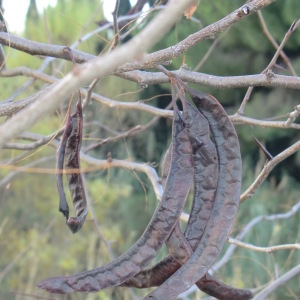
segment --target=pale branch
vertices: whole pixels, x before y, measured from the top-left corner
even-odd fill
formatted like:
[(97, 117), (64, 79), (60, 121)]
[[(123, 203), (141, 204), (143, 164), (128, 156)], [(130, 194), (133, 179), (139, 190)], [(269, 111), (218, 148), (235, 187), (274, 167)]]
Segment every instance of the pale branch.
[[(138, 163), (130, 161), (113, 159), (110, 161), (106, 160), (102, 160), (91, 157), (81, 151), (80, 157), (84, 162), (93, 166), (93, 169), (102, 170), (110, 168), (121, 168), (129, 171), (145, 173), (152, 185), (157, 199), (160, 200), (163, 193), (163, 189), (161, 184), (160, 179), (155, 170), (151, 165), (144, 163)], [(37, 143), (38, 142), (46, 137), (38, 134), (28, 134), (27, 138), (31, 138), (32, 140), (36, 139)], [(16, 172), (22, 171), (26, 171), (26, 168), (33, 166), (30, 164), (34, 165), (38, 163), (35, 161), (25, 166), (19, 167)], [(48, 141), (48, 145), (56, 148), (58, 145), (58, 141), (51, 139)], [(10, 177), (5, 178), (0, 182), (0, 186), (7, 183), (10, 179), (18, 173), (11, 175), (7, 175)], [(82, 170), (84, 173), (85, 171), (83, 168)]]
[(40, 100), (31, 104), (20, 112), (9, 119), (0, 128), (0, 148), (5, 142), (31, 127), (40, 119), (44, 116), (52, 112), (58, 105), (62, 101), (71, 94), (74, 90), (96, 78), (104, 76), (114, 72), (120, 66), (129, 61), (133, 61), (134, 59), (141, 58), (144, 52), (160, 40), (181, 17), (182, 12), (190, 5), (191, 0), (182, 2), (178, 0), (169, 1), (165, 9), (159, 12), (155, 17), (143, 30), (127, 43), (117, 48), (109, 54), (105, 54), (82, 65), (77, 66), (54, 86), (46, 95), (42, 96)]
[(235, 23), (239, 21), (243, 18), (249, 15), (274, 2), (274, 0), (255, 0), (242, 6), (234, 11), (223, 18), (193, 34), (190, 35), (175, 45), (159, 51), (149, 54), (144, 57), (141, 62), (128, 63), (121, 67), (116, 70), (119, 72), (123, 72), (140, 69), (148, 69), (156, 66), (172, 59), (176, 58), (194, 46), (202, 41), (215, 35), (216, 34), (221, 32), (230, 27)]
[(262, 171), (261, 172), (250, 186), (240, 197), (240, 201), (242, 202), (251, 197), (255, 192), (261, 185), (265, 180), (269, 174), (274, 168), (277, 165), (291, 155), (300, 150), (300, 141), (298, 141), (288, 148), (283, 151), (277, 155), (271, 160), (267, 161)]
[(16, 67), (18, 68), (9, 69), (1, 71), (0, 74), (1, 77), (9, 77), (24, 76), (31, 77), (35, 79), (38, 79), (44, 82), (49, 83), (53, 83), (59, 80), (55, 77), (50, 75), (48, 75), (40, 71), (30, 69), (26, 67)]
[[(73, 49), (77, 47), (82, 43), (86, 41), (102, 31), (106, 30), (114, 25), (108, 21), (107, 23), (90, 32), (89, 32), (84, 35), (79, 37), (69, 48)], [(5, 102), (9, 102), (13, 100), (23, 91), (33, 83), (34, 79), (32, 78), (26, 82), (18, 89), (7, 99), (6, 98)], [(57, 58), (51, 57), (47, 57), (43, 62), (37, 71), (41, 72), (52, 62)], [(140, 16), (141, 12), (130, 16), (124, 16), (119, 18), (118, 20), (120, 21), (125, 20), (129, 21), (136, 18)], [(62, 67), (57, 68), (60, 70), (61, 68)]]
[[(92, 94), (91, 98), (96, 101), (111, 108), (115, 108), (131, 110), (133, 109), (135, 110), (139, 110), (150, 113), (157, 116), (169, 118), (171, 119), (173, 116), (173, 111), (170, 110), (160, 109), (153, 106), (149, 105), (146, 104), (141, 101), (135, 102), (123, 102), (114, 100), (98, 94), (92, 93)], [(85, 91), (81, 90), (80, 90), (84, 96), (85, 95)]]
[(291, 244), (285, 244), (273, 246), (266, 247), (262, 247), (240, 241), (240, 240), (229, 237), (228, 240), (229, 243), (236, 245), (240, 247), (252, 250), (252, 251), (269, 253), (280, 250), (285, 250), (296, 249), (300, 250), (300, 245), (299, 243)]
[(295, 124), (291, 122), (287, 123), (287, 121), (278, 121), (260, 120), (256, 119), (240, 115), (236, 113), (235, 115), (230, 116), (231, 121), (236, 124), (246, 124), (254, 126), (268, 127), (279, 128), (285, 129), (286, 128), (300, 129), (300, 124)]
[[(141, 110), (147, 112), (151, 113), (155, 115), (165, 117), (172, 118), (174, 112), (161, 109), (139, 102), (123, 102), (114, 100), (100, 95), (92, 92), (96, 80), (94, 80), (88, 89), (80, 89), (81, 94), (86, 97), (84, 100), (84, 106), (88, 101), (90, 96), (94, 100), (100, 102), (100, 103), (112, 108), (133, 109)], [(30, 104), (37, 100), (46, 94), (55, 85), (53, 85), (27, 98), (11, 103), (0, 104), (0, 116), (10, 115), (15, 113), (21, 110), (29, 104)], [(19, 67), (14, 69), (6, 70), (0, 74), (0, 78), (2, 76), (6, 77), (22, 75), (33, 77), (41, 80), (48, 83), (56, 84), (60, 81), (53, 76), (47, 75), (39, 71), (35, 70), (28, 69), (27, 67)]]
[(114, 159), (110, 161), (97, 159), (87, 155), (81, 152), (81, 158), (84, 162), (89, 164), (98, 169), (98, 170), (102, 170), (112, 168), (121, 168), (130, 171), (141, 172), (146, 174), (150, 181), (154, 189), (155, 195), (156, 193), (156, 198), (160, 200), (163, 193), (163, 189), (160, 183), (160, 179), (157, 174), (155, 170), (151, 165), (144, 163), (138, 163), (130, 161)]
[(26, 107), (30, 104), (36, 101), (51, 88), (49, 87), (47, 87), (42, 90), (24, 99), (17, 101), (4, 103), (0, 103), (0, 117), (5, 116), (10, 116), (18, 112)]
[(90, 103), (92, 94), (93, 91), (100, 79), (98, 78), (97, 78), (92, 81), (92, 82), (86, 90), (86, 92), (84, 100), (82, 101), (83, 105), (82, 103), (83, 108), (84, 108)]
[(273, 281), (253, 298), (253, 300), (261, 300), (266, 299), (266, 297), (275, 291), (275, 290), (284, 285), (291, 279), (296, 276), (299, 276), (300, 274), (300, 264), (297, 265), (281, 276), (277, 278)]
[[(65, 46), (60, 45), (56, 45), (38, 42), (29, 40), (15, 35), (10, 33), (4, 32), (0, 32), (0, 44), (13, 48), (32, 55), (52, 57), (47, 64), (55, 58), (65, 59), (63, 60), (71, 61), (70, 57), (63, 51)], [(103, 25), (81, 37), (74, 43), (70, 47), (74, 52), (74, 56), (76, 63), (83, 63), (96, 57), (95, 55), (90, 54), (75, 49), (79, 45), (99, 33), (109, 28), (113, 27), (113, 22), (108, 22)], [(128, 16), (123, 16), (118, 18), (118, 22), (124, 21), (128, 21), (139, 17), (142, 13), (141, 12)]]
[[(286, 219), (290, 218), (296, 214), (300, 209), (300, 202), (298, 202), (287, 212), (286, 213), (282, 213), (270, 215), (261, 215), (256, 217), (249, 222), (242, 230), (238, 235), (236, 238), (240, 241), (241, 240), (246, 236), (246, 234), (250, 232), (254, 226), (263, 221), (276, 221), (282, 219)], [(220, 260), (211, 268), (209, 272), (210, 274), (214, 274), (230, 260), (235, 251), (235, 250), (239, 248), (238, 245), (230, 243), (231, 238), (229, 237), (229, 241), (230, 245)], [(197, 290), (197, 288), (194, 284), (190, 289), (183, 293), (178, 297), (181, 299), (186, 299), (186, 298)]]
[(26, 150), (33, 150), (38, 148), (49, 143), (55, 139), (55, 138), (60, 136), (63, 132), (65, 130), (65, 126), (64, 126), (57, 131), (47, 136), (41, 136), (37, 134), (31, 133), (24, 133), (19, 136), (18, 135), (18, 139), (34, 141), (33, 143), (16, 143), (18, 142), (4, 144), (3, 149), (7, 149)]
[[(281, 87), (293, 89), (300, 89), (300, 77), (289, 76), (276, 74), (274, 77), (270, 78), (264, 74), (243, 75), (237, 76), (220, 76), (190, 71), (183, 67), (176, 71), (170, 71), (181, 78), (184, 81), (221, 89), (228, 88), (237, 88), (253, 86), (276, 87)], [(150, 72), (135, 70), (137, 71), (133, 71), (122, 73), (117, 73), (116, 75), (127, 80), (139, 83), (143, 87), (154, 84), (169, 83), (169, 78), (161, 72)], [(43, 73), (37, 70), (32, 70), (26, 67), (19, 67), (17, 68), (0, 71), (0, 77), (11, 77), (24, 75), (30, 77), (49, 83), (53, 83), (58, 81), (58, 79), (52, 76)]]
[(142, 132), (146, 130), (154, 124), (155, 124), (158, 119), (158, 117), (155, 117), (146, 124), (144, 125), (137, 125), (134, 127), (124, 132), (118, 134), (118, 135), (106, 138), (85, 148), (83, 152), (87, 153), (88, 152), (96, 148), (108, 143), (118, 141), (118, 140), (132, 136)]
[(300, 113), (300, 105), (298, 105), (294, 107), (295, 110), (293, 112), (289, 113), (288, 118), (284, 125), (285, 125), (286, 128), (289, 128), (299, 115)]
[[(298, 202), (287, 212), (286, 213), (282, 213), (270, 215), (261, 215), (256, 217), (249, 222), (236, 237), (238, 240), (242, 240), (246, 235), (247, 233), (251, 231), (254, 226), (263, 221), (276, 221), (282, 219), (286, 219), (290, 218), (296, 214), (300, 209), (300, 202)], [(216, 272), (218, 270), (227, 263), (232, 256), (234, 252), (237, 248), (237, 245), (231, 244), (228, 248), (224, 255), (222, 257), (211, 269), (212, 273)]]
[[(84, 162), (89, 164), (98, 169), (101, 170), (112, 168), (121, 168), (133, 172), (142, 172), (147, 176), (150, 181), (155, 193), (157, 199), (160, 200), (162, 196), (163, 192), (163, 188), (160, 182), (160, 179), (155, 170), (151, 165), (144, 163), (139, 163), (123, 160), (112, 159), (111, 161), (104, 160), (100, 160), (87, 155), (81, 152), (81, 157)], [(183, 212), (180, 218), (182, 221), (187, 222), (189, 217), (189, 215)]]
[[(189, 36), (177, 44), (167, 48), (147, 55), (135, 62), (128, 62), (124, 65), (116, 69), (116, 72), (123, 72), (154, 67), (179, 56), (200, 42), (214, 35), (223, 31), (242, 19), (247, 16), (274, 2), (276, 0), (255, 0), (242, 6), (218, 21)], [(0, 33), (0, 43), (30, 54), (48, 56), (70, 60), (70, 58), (63, 52), (64, 46), (40, 43), (35, 42), (20, 38), (16, 36), (1, 32)], [(95, 56), (74, 49), (74, 58), (77, 63), (83, 63), (95, 58)], [(157, 26), (157, 32), (161, 32)], [(188, 3), (186, 3), (185, 7), (188, 7)], [(168, 32), (165, 29), (164, 32)], [(148, 40), (147, 36), (145, 40)]]
[[(44, 56), (48, 57), (49, 56), (59, 58), (70, 61), (70, 58), (68, 54), (64, 52), (65, 46), (56, 45), (37, 42), (33, 41), (23, 38), (17, 36), (6, 32), (0, 32), (0, 42), (1, 44), (21, 51), (33, 55)], [(74, 56), (76, 63), (83, 63), (96, 57), (95, 56), (75, 49), (73, 49), (74, 53)]]
[[(235, 76), (220, 76), (190, 71), (184, 67), (179, 70), (171, 72), (179, 76), (184, 81), (221, 89), (228, 88), (237, 88), (253, 86), (276, 87), (281, 87), (293, 89), (300, 89), (300, 77), (289, 76), (276, 74), (271, 78), (264, 74), (245, 75)], [(125, 79), (139, 83), (141, 87), (146, 87), (151, 84), (160, 84), (169, 82), (169, 78), (161, 72), (150, 72), (135, 70), (137, 71), (133, 71), (122, 73), (117, 73), (116, 75)]]

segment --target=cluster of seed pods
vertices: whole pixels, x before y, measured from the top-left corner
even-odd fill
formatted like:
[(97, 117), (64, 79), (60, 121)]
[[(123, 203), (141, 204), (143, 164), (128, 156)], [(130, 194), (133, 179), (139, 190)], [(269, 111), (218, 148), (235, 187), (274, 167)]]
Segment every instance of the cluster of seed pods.
[[(158, 287), (143, 299), (171, 300), (195, 284), (204, 292), (219, 299), (244, 300), (252, 298), (251, 291), (228, 286), (209, 275), (208, 271), (217, 259), (228, 237), (238, 209), (241, 184), (242, 166), (238, 139), (234, 127), (222, 106), (214, 97), (189, 88), (179, 78), (173, 77), (171, 81), (176, 86), (184, 110), (180, 113), (174, 103), (174, 115), (172, 129), (172, 142), (164, 161), (163, 173), (164, 193), (159, 204), (142, 236), (134, 245), (121, 256), (104, 266), (71, 276), (49, 278), (39, 283), (39, 287), (52, 293), (65, 294), (73, 291), (84, 292), (96, 292), (109, 287), (120, 286), (141, 288)], [(80, 168), (79, 158), (82, 112), (79, 104), (74, 115), (69, 118), (58, 152), (58, 169), (62, 169), (64, 158), (62, 153), (66, 153), (69, 168)], [(69, 185), (74, 205), (77, 213), (75, 218), (68, 219), (67, 224), (74, 233), (81, 228), (87, 211), (84, 190), (80, 192), (83, 186), (79, 172), (69, 175)], [(188, 225), (183, 233), (180, 227), (179, 218), (192, 185), (194, 194)], [(153, 267), (145, 269), (165, 242), (170, 254)], [(58, 188), (60, 196), (60, 210), (68, 217), (68, 209), (62, 187), (61, 172), (58, 172)], [(185, 93), (190, 95), (195, 107), (186, 100)]]

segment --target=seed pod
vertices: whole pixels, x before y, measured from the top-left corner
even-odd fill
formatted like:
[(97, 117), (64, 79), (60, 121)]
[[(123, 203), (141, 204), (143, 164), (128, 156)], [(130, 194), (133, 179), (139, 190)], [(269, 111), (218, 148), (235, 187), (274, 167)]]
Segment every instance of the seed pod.
[(73, 291), (88, 292), (93, 292), (101, 290), (108, 287), (119, 285), (141, 271), (155, 256), (170, 234), (178, 220), (186, 200), (193, 177), (193, 169), (190, 157), (190, 144), (185, 131), (185, 127), (179, 115), (175, 113), (173, 124), (173, 134), (172, 161), (166, 184), (166, 188), (160, 203), (141, 238), (127, 251), (121, 256), (105, 266), (71, 276), (50, 278), (39, 283), (38, 286), (52, 293), (65, 294)]
[(186, 290), (195, 283), (205, 276), (209, 269), (218, 257), (229, 234), (239, 205), (239, 199), (241, 187), (241, 176), (242, 168), (239, 144), (235, 129), (223, 108), (216, 99), (211, 96), (191, 89), (185, 86), (185, 90), (189, 93), (197, 108), (204, 116), (208, 122), (216, 145), (219, 162), (219, 177), (214, 206), (200, 243), (186, 263), (159, 287), (154, 291), (147, 295), (144, 299), (164, 299), (166, 300), (173, 299), (182, 292)]
[[(82, 139), (82, 121), (83, 117), (80, 97), (76, 107), (76, 112), (71, 116), (69, 112), (65, 130), (60, 143), (57, 154), (57, 185), (60, 199), (59, 210), (63, 213), (67, 220), (66, 222), (72, 233), (76, 233), (82, 226), (87, 215), (87, 204), (83, 181), (80, 171), (80, 151)], [(62, 171), (64, 167), (64, 161), (66, 169), (75, 170), (75, 173), (67, 173), (68, 184), (72, 200), (76, 215), (75, 217), (69, 217), (69, 209), (63, 187)]]

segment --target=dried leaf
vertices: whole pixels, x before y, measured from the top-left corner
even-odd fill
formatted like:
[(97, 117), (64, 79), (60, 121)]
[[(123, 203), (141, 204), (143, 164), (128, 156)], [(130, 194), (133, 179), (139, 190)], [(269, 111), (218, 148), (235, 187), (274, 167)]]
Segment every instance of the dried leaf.
[(199, 4), (200, 0), (199, 0), (197, 1), (196, 1), (185, 11), (184, 16), (188, 19), (190, 19), (192, 15), (193, 15), (197, 8)]

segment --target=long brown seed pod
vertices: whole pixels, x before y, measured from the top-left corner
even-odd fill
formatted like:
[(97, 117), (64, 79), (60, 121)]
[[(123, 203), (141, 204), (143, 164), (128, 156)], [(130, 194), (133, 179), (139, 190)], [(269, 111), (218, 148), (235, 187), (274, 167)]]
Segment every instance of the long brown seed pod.
[(67, 143), (67, 140), (70, 135), (72, 131), (72, 126), (71, 117), (69, 113), (65, 127), (65, 129), (63, 134), (57, 151), (56, 170), (56, 178), (59, 197), (60, 198), (59, 205), (59, 211), (63, 213), (67, 220), (69, 217), (69, 208), (63, 186), (63, 174), (62, 172), (64, 167), (65, 151)]
[(73, 173), (67, 173), (67, 177), (72, 200), (76, 215), (75, 217), (71, 217), (67, 219), (67, 224), (71, 231), (75, 233), (81, 228), (84, 222), (88, 212), (87, 203), (84, 186), (82, 178), (80, 171), (80, 151), (82, 140), (82, 126), (83, 120), (82, 107), (80, 97), (77, 103), (75, 113), (71, 116), (70, 121), (72, 129), (71, 133), (67, 140), (67, 143), (65, 153), (65, 165), (66, 169), (73, 169), (77, 171)]
[(185, 264), (159, 287), (154, 291), (147, 295), (144, 299), (166, 299), (164, 300), (174, 299), (177, 295), (186, 290), (195, 283), (206, 275), (209, 269), (216, 260), (222, 249), (230, 232), (239, 204), (239, 198), (241, 187), (241, 171), (242, 173), (240, 150), (237, 136), (234, 128), (231, 122), (223, 108), (216, 99), (210, 96), (186, 87), (185, 88), (190, 95), (196, 106), (203, 115), (207, 118), (216, 146), (220, 165), (219, 174), (219, 178), (215, 202), (212, 212), (201, 241), (192, 255)]
[[(75, 113), (71, 116), (69, 112), (65, 130), (60, 143), (57, 154), (57, 163), (56, 170), (58, 192), (60, 199), (59, 210), (63, 213), (67, 220), (66, 222), (72, 233), (76, 233), (82, 227), (88, 212), (85, 192), (82, 177), (80, 173), (80, 151), (82, 139), (82, 120), (83, 118), (81, 100), (79, 94), (79, 100), (77, 103)], [(66, 169), (74, 169), (75, 173), (67, 173), (68, 184), (72, 200), (76, 215), (75, 217), (69, 217), (69, 209), (63, 187), (63, 176), (62, 171), (64, 167), (64, 161)]]
[(71, 276), (50, 278), (43, 281), (38, 284), (39, 287), (52, 293), (65, 294), (73, 291), (88, 292), (95, 292), (108, 287), (119, 285), (139, 272), (155, 257), (157, 252), (161, 247), (168, 237), (176, 224), (183, 209), (184, 204), (187, 197), (193, 176), (193, 172), (192, 163), (190, 159), (190, 144), (185, 131), (185, 127), (177, 112), (174, 117), (173, 126), (173, 134), (172, 161), (171, 166), (166, 184), (166, 188), (161, 200), (154, 214), (141, 238), (127, 251), (121, 256), (105, 266)]
[[(210, 140), (207, 120), (195, 109), (189, 103), (184, 103), (184, 121), (188, 130), (188, 135), (192, 145), (194, 166), (195, 170), (194, 175), (194, 199), (189, 221), (184, 234), (181, 231), (178, 223), (167, 241), (167, 244), (171, 257), (169, 256), (152, 268), (141, 272), (122, 285), (141, 288), (161, 285), (165, 280), (181, 267), (192, 254), (199, 243), (211, 213), (214, 201), (214, 192), (216, 188), (218, 180), (218, 160), (215, 146)], [(229, 299), (242, 300), (251, 299), (252, 295), (251, 291), (243, 289), (238, 289), (228, 286), (208, 274), (196, 283), (199, 288), (206, 293), (219, 299), (225, 300)], [(169, 166), (170, 156), (166, 155), (164, 160), (163, 167), (162, 180), (165, 176), (166, 170)], [(185, 99), (180, 99), (185, 102)]]
[[(205, 229), (213, 208), (219, 176), (219, 165), (215, 145), (211, 142), (208, 122), (200, 112), (190, 105), (181, 94), (181, 100), (183, 104), (183, 109), (184, 119), (187, 129), (193, 152), (194, 171), (194, 197), (193, 204), (189, 220), (184, 235), (181, 231), (179, 226), (176, 226), (167, 243), (170, 255), (182, 265), (187, 261), (201, 241), (202, 235)], [(251, 299), (253, 296), (251, 291), (244, 289), (238, 289), (229, 286), (219, 281), (207, 273), (205, 277), (196, 282), (199, 289), (216, 298), (222, 300), (244, 300)]]

